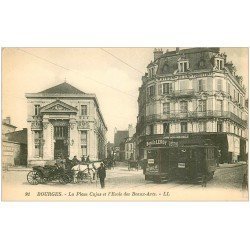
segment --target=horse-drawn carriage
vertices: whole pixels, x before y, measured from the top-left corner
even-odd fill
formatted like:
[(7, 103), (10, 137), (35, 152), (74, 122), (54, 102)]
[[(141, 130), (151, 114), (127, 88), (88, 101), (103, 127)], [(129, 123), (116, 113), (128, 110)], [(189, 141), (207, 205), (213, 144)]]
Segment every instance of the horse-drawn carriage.
[(33, 167), (33, 170), (31, 171), (27, 174), (27, 181), (32, 185), (45, 184), (45, 183), (57, 180), (58, 181), (62, 184), (66, 184), (70, 182), (71, 182), (71, 178), (70, 174), (66, 172), (63, 168), (56, 166), (52, 166), (46, 165), (45, 167), (37, 166)]
[(59, 181), (61, 184), (85, 182), (90, 182), (92, 183), (97, 177), (97, 169), (100, 167), (101, 161), (97, 161), (95, 162), (91, 162), (83, 164), (79, 163), (79, 164), (73, 166), (70, 164), (65, 164), (61, 166), (57, 164), (53, 165), (37, 166), (33, 167), (33, 170), (28, 173), (27, 175), (27, 179), (28, 183), (32, 185), (45, 184), (49, 182), (55, 181)]

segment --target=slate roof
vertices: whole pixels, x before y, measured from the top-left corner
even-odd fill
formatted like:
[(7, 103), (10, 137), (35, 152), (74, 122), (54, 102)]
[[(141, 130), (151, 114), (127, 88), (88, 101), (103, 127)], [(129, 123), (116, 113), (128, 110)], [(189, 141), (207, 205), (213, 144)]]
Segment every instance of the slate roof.
[[(193, 71), (203, 69), (211, 69), (213, 68), (212, 59), (213, 58), (215, 54), (219, 53), (220, 49), (218, 48), (192, 48), (188, 49), (182, 49), (177, 52), (175, 51), (170, 51), (165, 53), (159, 58), (153, 62), (158, 64), (157, 74), (161, 75), (162, 74), (173, 74), (175, 70), (179, 69), (178, 68), (178, 59), (184, 56), (185, 56), (185, 58), (189, 60), (190, 70)], [(203, 61), (203, 65), (201, 69), (200, 65), (199, 65), (201, 61)]]
[(120, 144), (120, 143), (124, 142), (125, 139), (128, 138), (129, 134), (128, 130), (123, 130), (125, 131), (117, 131), (114, 136), (114, 146), (119, 146)]
[(63, 94), (85, 94), (84, 92), (78, 89), (66, 82), (64, 82), (60, 84), (53, 87), (52, 87), (38, 93), (47, 94), (60, 94), (58, 93)]

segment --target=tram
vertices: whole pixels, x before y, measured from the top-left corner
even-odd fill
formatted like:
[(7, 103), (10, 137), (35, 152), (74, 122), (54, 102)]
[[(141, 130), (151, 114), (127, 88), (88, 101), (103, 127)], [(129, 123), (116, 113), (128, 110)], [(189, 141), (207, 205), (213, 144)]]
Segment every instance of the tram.
[(151, 146), (146, 148), (147, 154), (147, 162), (146, 167), (144, 171), (145, 176), (145, 180), (151, 180), (155, 182), (160, 182), (163, 180), (180, 180), (190, 182), (200, 182), (205, 174), (207, 180), (212, 179), (216, 169), (217, 161), (217, 147), (216, 147), (206, 140), (193, 143), (188, 141), (176, 142), (169, 142), (162, 146)]

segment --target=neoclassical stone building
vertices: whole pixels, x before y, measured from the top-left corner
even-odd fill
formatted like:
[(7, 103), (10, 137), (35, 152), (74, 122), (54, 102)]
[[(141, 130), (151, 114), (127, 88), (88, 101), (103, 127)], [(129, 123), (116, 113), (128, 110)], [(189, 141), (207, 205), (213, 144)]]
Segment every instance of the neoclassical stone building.
[(88, 155), (92, 161), (106, 157), (106, 136), (107, 128), (100, 110), (98, 101), (95, 94), (88, 94), (83, 92), (69, 84), (65, 82), (38, 93), (27, 93), (26, 96), (28, 104), (28, 116), (27, 120), (28, 138), (28, 164), (42, 164), (49, 160), (55, 159), (62, 154), (71, 158), (76, 155), (78, 159), (83, 155)]
[(245, 159), (247, 148), (248, 131), (247, 122), (248, 110), (245, 102), (247, 97), (242, 77), (236, 74), (236, 69), (232, 62), (227, 61), (227, 55), (220, 52), (220, 48), (202, 48), (178, 49), (164, 52), (160, 49), (154, 50), (154, 60), (147, 67), (147, 72), (142, 78), (142, 84), (139, 89), (137, 126), (136, 130), (138, 154), (139, 158), (145, 157), (145, 149), (148, 144), (158, 142), (163, 140), (168, 141), (176, 141), (184, 139), (190, 140), (209, 139), (213, 141), (221, 151), (223, 162), (228, 162)]

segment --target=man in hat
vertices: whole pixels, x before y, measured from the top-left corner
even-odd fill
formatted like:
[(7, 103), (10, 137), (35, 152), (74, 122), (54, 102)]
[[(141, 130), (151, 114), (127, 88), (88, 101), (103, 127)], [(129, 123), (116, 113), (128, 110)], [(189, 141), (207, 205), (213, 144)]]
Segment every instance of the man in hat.
[(106, 171), (105, 167), (103, 163), (101, 163), (99, 168), (98, 171), (98, 175), (100, 179), (101, 188), (104, 188), (105, 186)]

